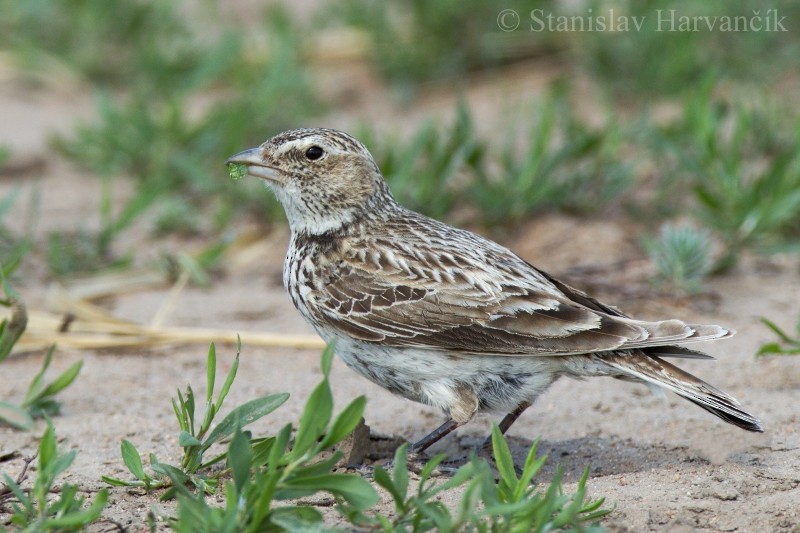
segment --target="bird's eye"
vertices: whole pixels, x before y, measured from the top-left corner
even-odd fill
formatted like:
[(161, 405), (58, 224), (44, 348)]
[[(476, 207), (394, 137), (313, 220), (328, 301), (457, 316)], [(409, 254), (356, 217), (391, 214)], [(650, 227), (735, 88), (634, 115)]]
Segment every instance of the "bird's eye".
[(315, 145), (310, 147), (306, 150), (305, 155), (308, 160), (316, 160), (320, 159), (323, 155), (325, 151), (320, 147)]

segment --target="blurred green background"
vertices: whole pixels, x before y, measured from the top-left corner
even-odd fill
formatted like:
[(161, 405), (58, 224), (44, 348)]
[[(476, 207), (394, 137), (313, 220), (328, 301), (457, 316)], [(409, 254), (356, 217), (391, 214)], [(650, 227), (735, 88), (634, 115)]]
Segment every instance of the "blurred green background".
[[(502, 237), (523, 221), (543, 212), (561, 211), (575, 217), (611, 217), (631, 223), (632, 235), (656, 265), (660, 281), (686, 291), (699, 290), (706, 275), (730, 269), (744, 252), (771, 255), (800, 249), (800, 123), (797, 112), (800, 90), (800, 5), (796, 2), (659, 1), (511, 2), (404, 0), (392, 3), (369, 0), (288, 3), (106, 0), (0, 0), (0, 46), (4, 63), (13, 67), (15, 86), (36, 94), (58, 90), (63, 83), (92, 104), (93, 112), (78, 117), (74, 125), (51, 136), (49, 157), (64, 158), (97, 177), (100, 228), (88, 229), (81, 223), (40, 234), (18, 229), (5, 218), (21, 195), (12, 187), (0, 202), (3, 263), (12, 265), (32, 250), (48, 258), (49, 275), (58, 276), (121, 264), (132, 257), (115, 244), (132, 226), (144, 224), (152, 235), (200, 236), (205, 242), (222, 243), (241, 219), (266, 225), (283, 221), (280, 206), (255, 183), (230, 183), (221, 164), (226, 157), (287, 128), (318, 125), (349, 129), (370, 147), (399, 201), (414, 209)], [(5, 124), (0, 161), (14, 161), (13, 125)], [(619, 31), (579, 31), (603, 23)], [(116, 204), (120, 187), (130, 190), (121, 206)], [(749, 31), (725, 31), (736, 25)]]

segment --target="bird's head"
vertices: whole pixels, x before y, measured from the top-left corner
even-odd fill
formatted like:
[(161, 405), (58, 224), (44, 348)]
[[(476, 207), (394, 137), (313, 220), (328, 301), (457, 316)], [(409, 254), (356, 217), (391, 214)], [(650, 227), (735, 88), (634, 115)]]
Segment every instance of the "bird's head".
[(246, 150), (229, 158), (225, 163), (245, 165), (248, 175), (264, 179), (284, 207), (291, 229), (296, 233), (320, 234), (337, 230), (366, 213), (391, 207), (394, 203), (374, 159), (362, 143), (346, 133), (331, 129), (292, 129), (274, 136), (258, 147)]

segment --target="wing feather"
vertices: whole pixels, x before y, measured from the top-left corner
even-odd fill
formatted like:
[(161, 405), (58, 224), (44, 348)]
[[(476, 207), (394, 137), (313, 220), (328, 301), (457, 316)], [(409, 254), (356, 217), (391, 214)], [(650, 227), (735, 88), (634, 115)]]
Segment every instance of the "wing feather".
[(437, 240), (438, 223), (432, 222), (432, 235), (410, 234), (400, 243), (385, 236), (371, 236), (344, 242), (337, 251), (345, 250), (332, 264), (337, 265), (314, 290), (311, 299), (322, 317), (329, 325), (361, 340), (393, 346), (410, 346), (477, 354), (524, 355), (567, 355), (657, 346), (729, 336), (730, 332), (718, 326), (688, 325), (678, 320), (651, 322), (637, 321), (538, 270), (505, 248), (471, 233), (450, 228)]

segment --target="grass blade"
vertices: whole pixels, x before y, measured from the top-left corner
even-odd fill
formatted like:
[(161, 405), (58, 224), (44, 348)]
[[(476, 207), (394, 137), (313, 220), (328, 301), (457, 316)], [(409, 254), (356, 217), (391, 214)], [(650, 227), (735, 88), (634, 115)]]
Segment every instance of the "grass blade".
[(215, 384), (216, 366), (216, 353), (215, 344), (212, 342), (209, 347), (207, 359), (207, 382), (206, 401), (207, 405), (210, 405), (213, 399), (213, 392)]
[(78, 361), (71, 366), (53, 381), (44, 388), (37, 396), (37, 398), (43, 398), (56, 395), (59, 392), (71, 385), (78, 375), (82, 367), (83, 361)]

